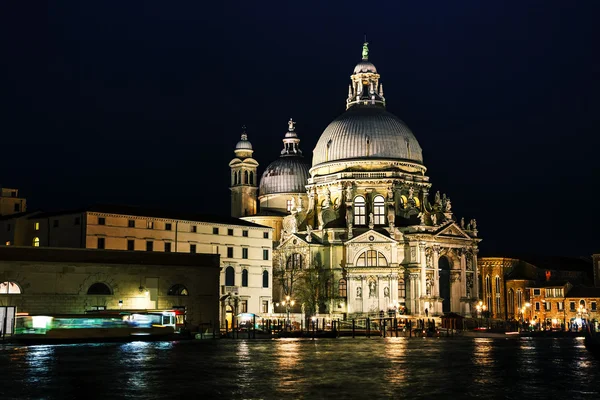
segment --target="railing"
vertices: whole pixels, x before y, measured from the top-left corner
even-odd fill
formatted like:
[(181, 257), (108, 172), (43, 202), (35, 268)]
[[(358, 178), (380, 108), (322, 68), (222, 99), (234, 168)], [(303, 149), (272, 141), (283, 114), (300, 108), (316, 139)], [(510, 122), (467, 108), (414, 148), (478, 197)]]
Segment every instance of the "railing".
[(222, 294), (231, 293), (238, 293), (238, 286), (227, 286), (223, 285), (222, 288)]

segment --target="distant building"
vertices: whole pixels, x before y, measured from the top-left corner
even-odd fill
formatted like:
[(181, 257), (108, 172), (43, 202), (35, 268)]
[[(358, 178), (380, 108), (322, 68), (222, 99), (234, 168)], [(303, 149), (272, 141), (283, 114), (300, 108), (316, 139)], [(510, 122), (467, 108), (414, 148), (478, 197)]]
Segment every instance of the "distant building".
[(218, 256), (203, 254), (152, 254), (144, 252), (105, 251), (81, 249), (33, 248), (32, 247), (0, 247), (0, 305), (17, 306), (17, 311), (32, 314), (81, 314), (88, 310), (109, 309), (185, 309), (188, 324), (207, 327), (212, 323), (218, 328), (219, 312), (219, 293), (218, 286), (220, 271)]
[(0, 232), (5, 233), (9, 224), (19, 227), (19, 235), (13, 236), (11, 244), (21, 246), (64, 248), (80, 248), (150, 252), (205, 253), (220, 255), (222, 270), (220, 284), (222, 319), (231, 321), (232, 315), (244, 312), (262, 315), (270, 313), (272, 294), (272, 245), (273, 229), (236, 218), (189, 214), (145, 209), (137, 207), (109, 205), (95, 205), (84, 209), (26, 214), (6, 220), (0, 219)]
[(0, 188), (0, 216), (5, 216), (13, 214), (25, 212), (27, 208), (26, 205), (26, 199), (19, 196), (18, 189), (4, 188)]

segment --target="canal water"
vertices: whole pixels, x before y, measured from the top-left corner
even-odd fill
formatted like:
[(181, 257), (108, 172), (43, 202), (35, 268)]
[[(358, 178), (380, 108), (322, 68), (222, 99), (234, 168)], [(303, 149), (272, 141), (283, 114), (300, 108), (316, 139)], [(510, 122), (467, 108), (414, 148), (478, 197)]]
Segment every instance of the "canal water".
[(456, 338), (362, 338), (279, 340), (232, 340), (169, 342), (137, 342), (121, 344), (103, 344), (39, 346), (0, 346), (0, 399), (177, 399), (181, 398), (258, 399), (403, 399), (448, 399), (469, 398), (545, 399), (549, 398), (600, 399), (600, 362), (588, 353), (581, 338), (492, 339)]

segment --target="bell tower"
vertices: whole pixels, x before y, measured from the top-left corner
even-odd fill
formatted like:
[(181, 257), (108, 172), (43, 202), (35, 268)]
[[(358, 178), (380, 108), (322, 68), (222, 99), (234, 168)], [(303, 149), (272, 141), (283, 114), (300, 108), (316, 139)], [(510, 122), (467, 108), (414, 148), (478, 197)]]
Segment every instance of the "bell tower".
[(231, 171), (231, 182), (230, 186), (231, 194), (231, 216), (238, 218), (253, 215), (257, 213), (257, 193), (258, 189), (257, 184), (258, 180), (257, 173), (258, 162), (252, 158), (253, 153), (253, 149), (248, 137), (244, 125), (240, 140), (237, 144), (234, 151), (235, 157), (229, 164)]

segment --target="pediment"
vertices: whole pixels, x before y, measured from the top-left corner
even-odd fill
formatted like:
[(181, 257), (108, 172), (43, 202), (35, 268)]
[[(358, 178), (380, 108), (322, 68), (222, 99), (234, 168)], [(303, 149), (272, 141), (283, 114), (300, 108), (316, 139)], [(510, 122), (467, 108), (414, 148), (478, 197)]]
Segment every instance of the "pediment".
[(309, 245), (320, 244), (314, 240), (316, 238), (312, 234), (313, 241), (309, 243), (306, 239), (306, 234), (292, 233), (284, 240), (281, 243), (276, 249), (283, 249), (291, 247), (297, 248), (298, 247), (308, 247)]
[(355, 244), (372, 243), (379, 243), (377, 244), (385, 243), (389, 243), (393, 244), (397, 243), (397, 241), (389, 237), (374, 230), (370, 230), (355, 237), (345, 243), (347, 245)]
[(455, 223), (453, 223), (441, 228), (433, 237), (452, 237), (456, 238), (456, 237), (468, 239), (472, 238), (466, 233)]

